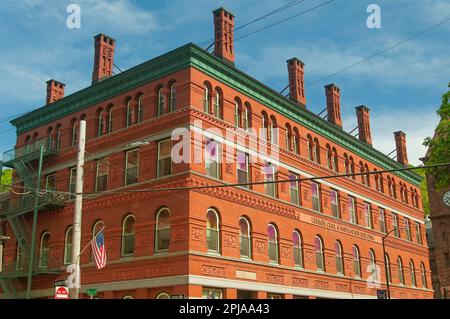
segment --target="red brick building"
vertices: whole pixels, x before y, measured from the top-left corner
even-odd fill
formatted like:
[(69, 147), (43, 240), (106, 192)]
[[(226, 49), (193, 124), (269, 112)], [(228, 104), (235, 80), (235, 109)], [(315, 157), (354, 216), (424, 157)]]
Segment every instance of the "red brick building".
[[(214, 11), (215, 49), (213, 55), (193, 44), (188, 44), (114, 76), (112, 70), (116, 40), (102, 34), (96, 35), (93, 81), (90, 87), (64, 97), (64, 84), (53, 80), (48, 81), (47, 104), (12, 121), (17, 129), (16, 150), (4, 154), (3, 166), (15, 168), (15, 185), (0, 212), (2, 234), (12, 238), (4, 242), (3, 270), (0, 274), (2, 297), (22, 297), (26, 288), (26, 271), (31, 246), (32, 212), (36, 195), (39, 209), (36, 233), (36, 260), (33, 264), (32, 298), (53, 298), (53, 281), (66, 278), (65, 265), (70, 263), (74, 199), (66, 193), (74, 191), (78, 128), (80, 119), (87, 120), (86, 163), (84, 167), (84, 198), (82, 228), (82, 248), (104, 224), (108, 263), (105, 269), (97, 270), (89, 249), (81, 257), (81, 292), (84, 297), (88, 288), (96, 288), (100, 298), (163, 298), (178, 294), (188, 298), (201, 298), (212, 294), (218, 298), (376, 298), (376, 289), (384, 289), (386, 280), (384, 265), (388, 259), (391, 298), (432, 298), (430, 275), (418, 175), (410, 171), (299, 181), (295, 179), (402, 168), (407, 164), (405, 133), (395, 132), (398, 163), (372, 147), (369, 110), (365, 105), (356, 108), (359, 130), (358, 139), (342, 130), (340, 90), (334, 83), (325, 87), (328, 121), (307, 110), (304, 82), (305, 65), (296, 57), (288, 61), (289, 99), (235, 68), (233, 38), (234, 16), (222, 8)], [(172, 132), (178, 128), (189, 129), (187, 162), (171, 161), (171, 146), (177, 146), (178, 137), (171, 141)], [(174, 188), (254, 182), (247, 186), (174, 190)], [(40, 145), (44, 145), (42, 179), (36, 184)], [(397, 226), (402, 229), (386, 238), (386, 257), (382, 249), (382, 236)], [(260, 183), (274, 180), (292, 180), (284, 183)], [(164, 191), (134, 191), (164, 187)], [(370, 273), (378, 265), (382, 273)], [(380, 284), (379, 288), (370, 283), (373, 279)], [(272, 153), (261, 153), (268, 146)]]

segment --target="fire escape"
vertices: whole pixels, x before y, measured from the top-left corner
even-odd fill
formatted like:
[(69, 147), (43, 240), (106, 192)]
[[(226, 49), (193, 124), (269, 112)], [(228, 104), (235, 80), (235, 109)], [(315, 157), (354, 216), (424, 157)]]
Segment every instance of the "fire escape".
[[(16, 239), (18, 244), (14, 260), (4, 260), (3, 267), (0, 273), (0, 286), (3, 292), (3, 298), (23, 298), (27, 289), (27, 279), (36, 275), (49, 275), (61, 273), (62, 260), (52, 259), (48, 247), (39, 247), (40, 241), (36, 233), (32, 234), (34, 213), (41, 214), (47, 211), (64, 207), (68, 196), (59, 194), (42, 182), (43, 179), (41, 175), (44, 160), (57, 154), (58, 150), (52, 139), (42, 138), (21, 147), (5, 152), (0, 166), (1, 172), (5, 166), (15, 171), (12, 184), (21, 187), (12, 187), (18, 195), (13, 193), (0, 207), (0, 221), (7, 221), (14, 233), (10, 240)], [(33, 247), (34, 257), (30, 255)]]

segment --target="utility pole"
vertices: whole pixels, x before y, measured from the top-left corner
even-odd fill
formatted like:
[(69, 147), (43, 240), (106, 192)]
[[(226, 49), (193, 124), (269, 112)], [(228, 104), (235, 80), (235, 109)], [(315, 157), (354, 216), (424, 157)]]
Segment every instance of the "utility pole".
[(79, 285), (81, 281), (80, 268), (80, 260), (81, 234), (82, 210), (83, 177), (84, 167), (85, 144), (86, 132), (86, 121), (82, 120), (80, 123), (79, 137), (76, 173), (76, 190), (74, 218), (73, 226), (72, 263), (75, 267), (75, 286), (72, 291), (72, 299), (79, 299)]
[(27, 286), (26, 299), (30, 299), (31, 297), (32, 275), (33, 271), (35, 247), (36, 247), (36, 233), (38, 214), (39, 198), (38, 193), (41, 183), (42, 165), (43, 163), (44, 147), (43, 143), (40, 147), (40, 154), (39, 158), (37, 180), (36, 185), (34, 205), (33, 220), (32, 228), (30, 254), (28, 262), (28, 271)]

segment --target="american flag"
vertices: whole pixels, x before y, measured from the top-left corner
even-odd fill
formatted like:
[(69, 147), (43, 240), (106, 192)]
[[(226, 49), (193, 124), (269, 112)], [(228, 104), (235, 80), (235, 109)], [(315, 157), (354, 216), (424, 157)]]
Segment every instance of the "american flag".
[(106, 265), (106, 250), (104, 242), (104, 236), (103, 229), (96, 237), (92, 242), (92, 247), (94, 259), (97, 267), (97, 269), (101, 269), (105, 267)]

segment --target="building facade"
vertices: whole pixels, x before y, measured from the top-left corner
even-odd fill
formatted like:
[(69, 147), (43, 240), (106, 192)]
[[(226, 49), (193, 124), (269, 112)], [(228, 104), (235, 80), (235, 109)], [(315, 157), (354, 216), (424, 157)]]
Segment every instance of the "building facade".
[[(214, 11), (215, 47), (213, 55), (193, 44), (188, 44), (114, 76), (112, 70), (116, 41), (100, 33), (95, 38), (94, 68), (91, 86), (64, 98), (64, 83), (53, 80), (47, 82), (47, 105), (11, 121), (17, 128), (16, 149), (4, 154), (2, 166), (16, 169), (9, 198), (2, 204), (0, 230), (11, 239), (4, 241), (3, 269), (0, 275), (2, 297), (24, 297), (30, 251), (36, 256), (32, 262), (32, 298), (53, 298), (53, 282), (67, 277), (66, 266), (71, 263), (77, 146), (80, 120), (87, 120), (86, 162), (84, 168), (82, 248), (104, 227), (107, 261), (105, 269), (97, 270), (89, 249), (81, 255), (81, 296), (86, 297), (86, 289), (97, 288), (99, 298), (169, 298), (173, 295), (196, 298), (376, 298), (377, 289), (386, 289), (386, 269), (392, 298), (433, 298), (420, 190), (420, 177), (411, 171), (377, 172), (402, 168), (408, 165), (404, 132), (396, 132), (397, 162), (372, 147), (369, 107), (356, 107), (359, 139), (342, 130), (340, 90), (335, 84), (326, 85), (327, 121), (307, 109), (304, 81), (305, 66), (298, 58), (288, 59), (289, 98), (285, 97), (234, 67), (234, 15), (222, 8)], [(38, 211), (33, 251), (33, 209)], [(383, 239), (387, 233), (385, 256), (382, 247)], [(330, 178), (339, 174), (348, 176)]]

